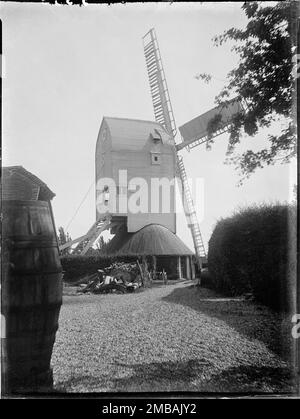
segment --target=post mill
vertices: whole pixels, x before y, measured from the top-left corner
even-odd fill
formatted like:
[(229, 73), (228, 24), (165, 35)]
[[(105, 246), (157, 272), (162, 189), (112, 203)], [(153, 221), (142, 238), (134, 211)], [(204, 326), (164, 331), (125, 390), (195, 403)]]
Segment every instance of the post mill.
[[(112, 253), (122, 255), (151, 254), (149, 243), (161, 240), (160, 246), (153, 244), (152, 256), (177, 256), (179, 263), (179, 276), (182, 274), (180, 256), (186, 257), (184, 273), (187, 277), (191, 276), (192, 268), (190, 263), (191, 253), (176, 235), (175, 184), (171, 189), (168, 212), (164, 212), (160, 204), (156, 211), (130, 211), (127, 204), (136, 192), (129, 187), (138, 178), (144, 179), (149, 188), (153, 178), (179, 179), (181, 196), (188, 226), (192, 235), (197, 262), (200, 268), (207, 257), (182, 157), (178, 152), (185, 148), (192, 149), (225, 132), (229, 129), (233, 116), (242, 111), (241, 101), (235, 99), (218, 106), (182, 125), (177, 131), (158, 43), (154, 28), (143, 37), (143, 46), (153, 105), (155, 121), (104, 117), (101, 124), (96, 147), (96, 221), (87, 234), (61, 246), (60, 250), (84, 242), (81, 254), (85, 254), (100, 238), (102, 232), (108, 228), (115, 235), (110, 246)], [(213, 132), (209, 132), (209, 122), (217, 117), (218, 123)], [(155, 206), (157, 198), (148, 194), (148, 208)]]

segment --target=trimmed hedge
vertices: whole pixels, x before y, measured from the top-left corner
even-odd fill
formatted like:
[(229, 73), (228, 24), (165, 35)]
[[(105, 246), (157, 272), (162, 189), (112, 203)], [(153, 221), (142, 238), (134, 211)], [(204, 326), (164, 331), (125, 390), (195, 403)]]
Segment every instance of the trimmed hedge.
[(263, 204), (240, 210), (231, 217), (219, 220), (209, 241), (208, 260), (208, 268), (212, 278), (211, 283), (213, 288), (230, 296), (240, 295), (251, 291), (257, 301), (277, 310), (292, 310), (295, 298), (296, 280), (296, 242), (297, 220), (296, 206), (276, 204), (270, 205)]
[[(75, 281), (79, 278), (88, 274), (96, 273), (97, 269), (102, 269), (110, 266), (114, 262), (120, 260), (115, 257), (99, 256), (91, 256), (73, 255), (61, 257), (61, 262), (64, 273), (64, 280), (71, 282)], [(126, 261), (123, 257), (121, 261), (128, 262), (135, 262), (137, 258), (127, 258)]]

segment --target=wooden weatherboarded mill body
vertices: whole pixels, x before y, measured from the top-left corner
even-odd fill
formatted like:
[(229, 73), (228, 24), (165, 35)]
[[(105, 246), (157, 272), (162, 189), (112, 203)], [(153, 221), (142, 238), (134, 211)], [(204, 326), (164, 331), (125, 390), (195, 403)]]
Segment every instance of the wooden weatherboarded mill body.
[[(149, 224), (156, 223), (163, 225), (176, 234), (175, 195), (175, 176), (176, 162), (173, 143), (171, 138), (160, 124), (150, 121), (104, 117), (99, 132), (96, 148), (96, 202), (104, 205), (98, 205), (96, 217), (101, 218), (108, 211), (112, 217), (112, 221), (117, 220), (126, 224), (128, 232), (135, 232)], [(151, 186), (155, 188), (155, 179), (159, 180), (164, 179), (170, 181), (170, 196), (169, 200), (163, 200), (161, 195), (151, 193)], [(138, 209), (134, 203), (135, 185), (139, 189), (139, 193), (144, 195)], [(168, 204), (170, 209), (162, 207), (164, 203)], [(144, 187), (137, 178), (146, 182)], [(103, 179), (108, 178), (107, 186)]]
[(155, 258), (155, 264), (158, 270), (164, 269), (172, 278), (192, 278), (194, 274), (192, 258), (193, 254), (176, 235), (175, 177), (176, 173), (176, 156), (174, 142), (163, 126), (156, 122), (130, 119), (104, 117), (99, 132), (96, 148), (96, 219), (102, 219), (106, 213), (110, 215), (113, 227), (111, 231), (116, 234), (106, 251), (110, 254), (121, 257), (146, 256)]

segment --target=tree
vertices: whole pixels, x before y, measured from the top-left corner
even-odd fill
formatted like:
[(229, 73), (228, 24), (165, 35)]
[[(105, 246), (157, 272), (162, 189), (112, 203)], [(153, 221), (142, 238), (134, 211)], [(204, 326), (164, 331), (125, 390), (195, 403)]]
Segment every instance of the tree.
[(109, 239), (106, 243), (104, 240), (103, 236), (101, 236), (99, 241), (98, 242), (96, 246), (97, 248), (97, 252), (101, 254), (101, 255), (105, 255), (106, 253), (107, 247), (110, 240)]
[[(59, 227), (58, 232), (59, 232), (58, 237), (58, 242), (60, 246), (72, 240), (70, 235), (68, 234), (70, 233), (65, 233), (64, 229), (63, 227)], [(62, 252), (62, 255), (65, 255), (69, 253), (69, 251), (68, 249), (64, 249)]]
[[(217, 103), (224, 103), (232, 97), (236, 97), (246, 105), (243, 113), (237, 114), (233, 119), (231, 127), (227, 153), (227, 161), (237, 164), (244, 179), (257, 169), (277, 162), (288, 163), (296, 154), (296, 118), (295, 103), (296, 81), (295, 64), (298, 6), (296, 1), (277, 2), (274, 6), (266, 5), (261, 2), (252, 1), (243, 3), (242, 8), (248, 19), (248, 24), (244, 30), (232, 28), (213, 38), (214, 43), (217, 47), (230, 40), (234, 42), (232, 49), (239, 55), (239, 65), (227, 75), (228, 82), (216, 98)], [(268, 136), (269, 146), (256, 152), (249, 150), (240, 155), (234, 155), (235, 148), (240, 141), (243, 135), (254, 136), (261, 127), (270, 127), (274, 121), (284, 121), (284, 125), (278, 134)], [(210, 76), (206, 74), (196, 76), (207, 82), (210, 80)], [(210, 124), (213, 131), (218, 121), (211, 120)]]

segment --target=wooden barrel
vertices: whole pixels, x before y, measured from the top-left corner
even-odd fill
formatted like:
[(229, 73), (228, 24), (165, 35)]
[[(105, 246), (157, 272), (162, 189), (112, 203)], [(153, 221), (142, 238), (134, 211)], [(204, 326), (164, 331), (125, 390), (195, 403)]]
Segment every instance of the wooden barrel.
[(50, 362), (57, 329), (60, 309), (62, 302), (62, 273), (54, 225), (49, 204), (43, 201), (2, 201), (3, 219), (2, 235), (3, 251), (3, 269), (1, 313), (4, 337), (2, 333), (2, 364), (4, 391), (9, 393), (49, 389), (53, 384), (52, 372)]

